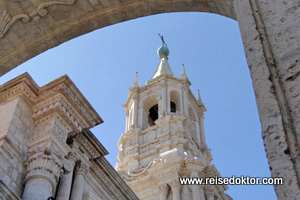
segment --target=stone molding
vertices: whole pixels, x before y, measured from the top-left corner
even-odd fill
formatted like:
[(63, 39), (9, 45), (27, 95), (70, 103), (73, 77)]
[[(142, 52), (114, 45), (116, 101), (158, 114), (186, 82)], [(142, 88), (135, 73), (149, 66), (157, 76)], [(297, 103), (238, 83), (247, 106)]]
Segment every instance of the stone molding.
[[(207, 167), (203, 170), (203, 172), (205, 176), (202, 177), (222, 177), (221, 175), (214, 165), (211, 165)], [(226, 185), (217, 185), (219, 186), (218, 189), (218, 190), (222, 192), (230, 188)]]
[(158, 184), (156, 180), (150, 180), (152, 179), (145, 181), (140, 181), (139, 184), (135, 183), (134, 184), (129, 182), (128, 183), (128, 184), (132, 189), (135, 193), (137, 193), (145, 190), (151, 188), (156, 187)]
[[(38, 21), (41, 17), (46, 16), (48, 12), (47, 8), (52, 6), (55, 5), (70, 5), (74, 4), (77, 0), (62, 0), (50, 1), (46, 1), (39, 3), (34, 10), (28, 13), (21, 13), (13, 16), (9, 14), (8, 9), (7, 9), (5, 4), (5, 0), (0, 0), (0, 39), (5, 36), (5, 35), (10, 29), (17, 21), (21, 21), (23, 23), (27, 23), (32, 20), (34, 21)], [(2, 2), (2, 6), (1, 8), (1, 4)]]
[(97, 177), (97, 178), (101, 180), (101, 183), (104, 183), (105, 187), (104, 187), (107, 191), (108, 187), (110, 191), (111, 190), (115, 197), (120, 200), (124, 199), (124, 198), (120, 193), (115, 187), (112, 183), (111, 180), (108, 179), (104, 174), (102, 170), (98, 167), (94, 165), (92, 165), (91, 170)]
[(141, 166), (137, 168), (130, 170), (122, 172), (119, 172), (122, 178), (126, 181), (130, 181), (140, 179), (140, 178), (149, 174), (147, 170), (153, 167), (162, 162), (162, 159), (154, 159), (153, 161), (148, 163), (147, 165), (143, 166)]
[(68, 139), (70, 140), (69, 143), (72, 140), (77, 142), (77, 143), (81, 148), (85, 150), (86, 154), (88, 155), (90, 159), (96, 159), (100, 157), (103, 157), (108, 154), (108, 152), (105, 148), (97, 139), (92, 133), (90, 130), (86, 129), (76, 134), (72, 137)]
[(0, 180), (0, 199), (3, 200), (9, 199), (10, 200), (22, 200), (14, 193), (4, 184), (2, 180)]
[[(141, 160), (153, 154), (157, 154), (160, 149), (167, 147), (174, 148), (180, 144), (184, 145), (186, 151), (190, 150), (192, 152), (196, 155), (195, 149), (200, 149), (200, 146), (196, 144), (190, 136), (185, 135), (186, 138), (180, 138), (180, 130), (176, 132), (171, 134), (167, 132), (163, 134), (159, 135), (155, 139), (144, 144), (139, 144), (141, 145), (136, 144), (123, 149), (123, 151), (119, 153), (118, 158), (120, 159), (122, 158), (127, 160), (125, 161), (117, 163), (116, 169), (121, 170), (122, 167), (126, 166), (129, 161), (136, 159)], [(121, 141), (123, 144), (130, 139), (136, 138), (140, 135), (145, 134), (143, 130), (141, 133), (140, 129), (135, 129), (122, 135), (119, 141), (119, 149)], [(176, 121), (177, 117), (175, 114), (174, 116), (167, 117), (169, 121)], [(206, 162), (212, 162), (209, 158)], [(176, 139), (172, 138), (177, 135)], [(204, 156), (198, 155), (202, 158)], [(161, 125), (156, 125), (159, 127)], [(181, 118), (184, 119), (186, 118)]]

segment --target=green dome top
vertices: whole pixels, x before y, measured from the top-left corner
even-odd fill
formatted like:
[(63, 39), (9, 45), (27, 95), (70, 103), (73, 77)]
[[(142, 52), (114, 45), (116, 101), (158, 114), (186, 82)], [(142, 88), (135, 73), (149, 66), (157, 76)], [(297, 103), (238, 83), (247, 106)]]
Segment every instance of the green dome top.
[(163, 46), (159, 48), (157, 52), (160, 57), (164, 56), (162, 55), (168, 56), (169, 54), (169, 49), (167, 47)]

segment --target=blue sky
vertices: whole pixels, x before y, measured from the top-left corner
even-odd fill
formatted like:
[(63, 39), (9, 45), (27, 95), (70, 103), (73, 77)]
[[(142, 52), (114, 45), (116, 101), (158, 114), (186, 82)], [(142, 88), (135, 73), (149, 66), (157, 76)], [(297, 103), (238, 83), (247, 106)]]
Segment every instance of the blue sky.
[[(239, 176), (270, 177), (270, 175), (261, 135), (259, 119), (249, 71), (246, 61), (238, 25), (236, 21), (215, 14), (199, 13), (170, 13), (151, 16), (125, 22), (100, 29), (72, 40), (45, 52), (24, 63), (0, 78), (1, 84), (27, 71), (40, 86), (45, 84), (65, 74), (69, 76), (104, 120), (104, 123), (92, 129), (92, 131), (111, 154), (106, 157), (114, 167), (118, 151), (117, 146), (118, 139), (125, 128), (125, 115), (121, 105), (125, 103), (129, 89), (133, 83), (136, 71), (139, 71), (139, 81), (141, 86), (150, 79), (155, 70), (159, 60), (156, 52), (161, 43), (157, 33), (163, 34), (170, 50), (169, 63), (175, 75), (180, 76), (181, 65), (185, 64), (187, 75), (192, 84), (191, 89), (196, 96), (197, 89), (200, 89), (202, 99), (208, 110), (205, 116), (205, 127), (207, 142), (214, 158), (213, 162), (223, 177)], [(227, 193), (237, 200), (271, 200), (276, 198), (273, 186), (240, 186), (230, 185)]]

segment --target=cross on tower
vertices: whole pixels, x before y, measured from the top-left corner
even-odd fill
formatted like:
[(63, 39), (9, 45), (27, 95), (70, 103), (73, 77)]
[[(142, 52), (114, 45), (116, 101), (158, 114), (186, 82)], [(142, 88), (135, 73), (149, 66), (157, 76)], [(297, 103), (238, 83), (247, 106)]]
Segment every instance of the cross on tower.
[(166, 46), (167, 48), (167, 44), (165, 43), (163, 35), (160, 35), (158, 32), (158, 34), (162, 41), (162, 46)]

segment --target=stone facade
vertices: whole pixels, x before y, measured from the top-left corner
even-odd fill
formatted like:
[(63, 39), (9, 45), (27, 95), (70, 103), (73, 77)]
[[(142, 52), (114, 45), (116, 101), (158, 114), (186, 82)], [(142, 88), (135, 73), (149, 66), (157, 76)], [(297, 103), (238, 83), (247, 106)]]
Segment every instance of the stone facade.
[(116, 169), (140, 199), (145, 200), (211, 200), (216, 199), (229, 200), (233, 199), (223, 192), (228, 189), (228, 185), (181, 185), (179, 182), (179, 177), (222, 177), (215, 167), (211, 163), (213, 158), (206, 144), (204, 128), (204, 113), (206, 109), (200, 97), (199, 91), (197, 101), (189, 88), (191, 84), (187, 77), (183, 65), (181, 78), (176, 78), (173, 74), (168, 62), (168, 58), (169, 50), (165, 47), (161, 47), (158, 51), (160, 58), (160, 62), (151, 80), (147, 81), (146, 86), (139, 87), (137, 76), (132, 88), (131, 88), (126, 102), (123, 106), (126, 114), (126, 130), (121, 136), (118, 145), (120, 151), (118, 155), (119, 161), (116, 166)]
[(103, 122), (100, 117), (68, 77), (63, 76), (42, 87), (37, 86), (30, 76), (26, 73), (0, 86), (0, 199), (46, 200), (51, 196), (58, 200), (65, 200), (70, 199), (74, 200), (129, 199), (137, 199), (135, 195), (118, 175), (104, 157), (108, 152), (88, 129)]

